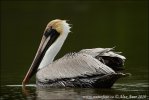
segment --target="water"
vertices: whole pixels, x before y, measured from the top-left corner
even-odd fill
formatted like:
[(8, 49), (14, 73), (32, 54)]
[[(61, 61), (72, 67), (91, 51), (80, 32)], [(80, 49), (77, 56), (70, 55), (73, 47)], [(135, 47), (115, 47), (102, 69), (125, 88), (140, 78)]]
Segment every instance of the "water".
[[(54, 99), (72, 99), (76, 100), (89, 99), (96, 99), (111, 100), (120, 99), (124, 100), (130, 99), (147, 100), (149, 95), (148, 72), (149, 72), (148, 67), (148, 50), (148, 4), (147, 0), (96, 0), (92, 1), (86, 0), (81, 1), (69, 0), (61, 1), (57, 0), (41, 1), (8, 1), (1, 1), (1, 48), (0, 83), (1, 83), (0, 90), (0, 100), (27, 100)], [(119, 79), (114, 85), (111, 89), (103, 89), (81, 88), (58, 88), (38, 89), (35, 84), (35, 77), (32, 78), (29, 85), (26, 90), (22, 90), (21, 83), (33, 59), (46, 24), (50, 21), (57, 18), (69, 20), (69, 23), (73, 24), (71, 31), (72, 31), (66, 41), (56, 59), (71, 51), (78, 51), (82, 49), (87, 48), (103, 47), (103, 48), (116, 46), (116, 51), (122, 51), (124, 56), (126, 56), (126, 61), (125, 66), (126, 72), (131, 73), (132, 76)]]
[(87, 88), (48, 88), (44, 89), (37, 87), (36, 88), (36, 84), (31, 84), (27, 85), (27, 88), (25, 89), (22, 88), (22, 85), (18, 84), (13, 84), (1, 85), (1, 96), (0, 100), (9, 100), (7, 99), (14, 100), (47, 100), (51, 99), (51, 100), (55, 99), (59, 99), (66, 100), (66, 99), (73, 100), (82, 100), (86, 99), (93, 100), (91, 99), (114, 100), (129, 100), (127, 99), (136, 100), (148, 100), (149, 98), (149, 92), (148, 87), (149, 89), (149, 84), (146, 76), (144, 77), (141, 76), (141, 79), (139, 76), (144, 73), (138, 72), (137, 71), (138, 75), (133, 75), (119, 79), (113, 86), (112, 88), (108, 89)]
[(148, 90), (147, 91), (149, 84), (145, 82), (139, 83), (133, 82), (135, 83), (118, 83), (114, 85), (111, 89), (101, 89), (83, 88), (52, 88), (42, 89), (38, 89), (35, 84), (32, 84), (27, 86), (27, 90), (23, 90), (22, 87), (22, 85), (8, 85), (1, 87), (2, 91), (2, 95), (0, 99), (3, 100), (8, 99), (15, 100), (13, 99), (24, 100), (47, 100), (52, 99), (50, 100), (57, 99), (64, 99), (62, 100), (68, 99), (75, 100), (92, 99), (102, 99), (106, 100), (125, 99), (130, 99), (137, 100), (135, 99), (141, 100), (145, 100), (149, 99)]

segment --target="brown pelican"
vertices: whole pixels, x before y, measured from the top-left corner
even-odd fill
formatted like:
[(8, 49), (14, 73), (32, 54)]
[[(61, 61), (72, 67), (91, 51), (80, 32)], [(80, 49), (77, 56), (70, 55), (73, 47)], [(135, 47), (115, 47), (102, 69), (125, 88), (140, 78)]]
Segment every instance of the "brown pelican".
[(68, 23), (64, 20), (57, 19), (48, 23), (47, 27), (45, 29), (40, 45), (38, 49), (35, 57), (22, 83), (25, 86), (28, 82), (31, 77), (36, 73), (36, 83), (38, 86), (47, 87), (92, 87), (105, 88), (109, 88), (113, 85), (116, 80), (123, 76), (127, 75), (121, 72), (120, 72), (123, 68), (125, 57), (116, 52), (113, 51), (113, 48), (102, 48), (84, 49), (76, 53), (69, 53), (67, 54), (63, 57), (53, 62), (54, 59), (57, 54), (61, 48), (70, 31), (70, 27)]

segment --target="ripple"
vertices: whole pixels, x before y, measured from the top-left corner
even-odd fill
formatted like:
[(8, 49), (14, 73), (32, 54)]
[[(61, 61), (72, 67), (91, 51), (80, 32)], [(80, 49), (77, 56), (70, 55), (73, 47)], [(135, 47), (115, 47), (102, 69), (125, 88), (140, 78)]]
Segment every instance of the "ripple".
[(114, 84), (113, 88), (117, 90), (130, 91), (148, 91), (149, 85), (148, 83), (130, 83), (120, 84), (116, 83), (118, 84)]
[[(6, 85), (4, 86), (11, 87), (22, 87), (22, 85)], [(36, 87), (36, 84), (27, 84), (29, 85), (25, 85), (28, 87)]]

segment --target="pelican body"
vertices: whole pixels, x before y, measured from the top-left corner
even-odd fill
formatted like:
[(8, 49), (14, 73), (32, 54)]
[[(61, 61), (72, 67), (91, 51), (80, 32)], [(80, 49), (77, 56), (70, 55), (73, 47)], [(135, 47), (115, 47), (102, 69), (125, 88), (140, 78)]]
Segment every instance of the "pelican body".
[(78, 87), (105, 88), (110, 88), (115, 82), (115, 81), (124, 76), (126, 76), (127, 75), (121, 72), (120, 71), (124, 69), (123, 65), (126, 58), (118, 53), (113, 51), (113, 48), (102, 48), (84, 49), (78, 52), (69, 53), (67, 54), (63, 57), (55, 61), (53, 61), (55, 57), (60, 50), (69, 33), (70, 33), (70, 27), (68, 23), (64, 20), (57, 19), (48, 23), (47, 27), (45, 29), (41, 42), (34, 59), (22, 83), (24, 85), (28, 83), (30, 78), (35, 74), (36, 74), (36, 84), (41, 87)]

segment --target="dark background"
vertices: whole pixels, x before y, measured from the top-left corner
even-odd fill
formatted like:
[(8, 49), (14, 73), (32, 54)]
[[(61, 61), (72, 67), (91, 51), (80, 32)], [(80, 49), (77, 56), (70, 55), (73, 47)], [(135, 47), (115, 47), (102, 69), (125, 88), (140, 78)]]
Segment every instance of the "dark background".
[(58, 55), (57, 58), (61, 57), (65, 54), (72, 51), (78, 51), (82, 49), (88, 48), (103, 47), (103, 48), (116, 46), (116, 51), (122, 51), (124, 56), (127, 58), (125, 66), (126, 66), (126, 71), (132, 73), (132, 77), (126, 81), (132, 81), (136, 79), (141, 81), (142, 80), (148, 80), (148, 4), (147, 0), (109, 0), (102, 1), (98, 0), (88, 1), (59, 1), (51, 0), (49, 1), (1, 1), (1, 69), (1, 84), (21, 84), (22, 81), (27, 71), (30, 66), (40, 42), (41, 37), (45, 27), (48, 22), (54, 19), (67, 19), (69, 23), (73, 24), (70, 34)]

